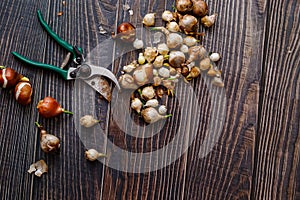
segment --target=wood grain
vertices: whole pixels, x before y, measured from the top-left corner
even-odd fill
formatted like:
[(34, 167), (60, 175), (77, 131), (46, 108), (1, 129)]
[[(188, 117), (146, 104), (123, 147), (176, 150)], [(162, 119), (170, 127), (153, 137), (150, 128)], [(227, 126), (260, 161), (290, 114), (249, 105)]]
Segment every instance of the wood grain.
[(299, 154), (300, 131), (299, 126), (300, 101), (299, 100), (299, 85), (300, 81), (299, 77), (300, 63), (299, 54), (300, 50), (299, 35), (300, 30), (299, 21), (300, 14), (299, 5), (299, 1), (286, 1), (282, 2), (270, 2), (268, 5), (268, 16), (265, 23), (271, 22), (266, 31), (264, 50), (262, 89), (260, 96), (260, 116), (256, 150), (257, 155), (256, 159), (254, 184), (253, 195), (254, 199), (298, 199), (296, 191), (299, 191)]
[[(132, 152), (151, 152), (164, 147), (179, 134), (179, 142), (169, 151), (157, 156), (165, 163), (172, 153), (180, 152), (190, 141), (189, 149), (176, 161), (159, 170), (145, 173), (127, 173), (106, 166), (99, 162), (87, 162), (84, 157), (84, 150), (93, 147), (105, 152), (106, 146), (97, 147), (98, 133), (95, 129), (88, 135), (81, 135), (77, 132), (75, 117), (64, 115), (48, 120), (41, 118), (38, 114), (35, 107), (39, 100), (47, 96), (53, 96), (68, 110), (75, 110), (77, 101), (72, 97), (76, 91), (74, 82), (64, 81), (57, 74), (22, 64), (10, 55), (10, 51), (16, 51), (34, 60), (59, 66), (67, 52), (48, 36), (37, 21), (36, 10), (41, 9), (45, 19), (57, 34), (70, 43), (83, 47), (86, 53), (90, 52), (99, 44), (110, 36), (98, 33), (100, 24), (110, 33), (123, 21), (129, 21), (140, 29), (143, 16), (150, 12), (157, 12), (157, 25), (164, 25), (159, 18), (163, 11), (172, 7), (172, 1), (108, 0), (93, 1), (89, 0), (66, 1), (66, 7), (59, 1), (32, 1), (1, 0), (0, 5), (1, 10), (0, 21), (0, 64), (12, 68), (29, 77), (34, 87), (33, 101), (30, 106), (24, 107), (17, 104), (9, 90), (0, 89), (0, 154), (0, 196), (4, 199), (245, 199), (300, 199), (300, 168), (299, 164), (300, 132), (299, 126), (300, 116), (300, 83), (299, 32), (300, 4), (298, 0), (276, 2), (255, 0), (251, 1), (207, 1), (211, 13), (218, 13), (217, 23), (210, 29), (199, 29), (207, 34), (202, 44), (210, 51), (220, 52), (223, 58), (217, 64), (222, 71), (225, 84), (225, 93), (220, 90), (213, 90), (205, 82), (205, 77), (192, 82), (191, 86), (195, 91), (187, 91), (182, 87), (178, 87), (175, 93), (177, 97), (186, 96), (181, 103), (175, 98), (166, 99), (173, 116), (154, 137), (143, 139), (125, 134), (136, 131), (145, 136), (148, 130), (141, 124), (136, 128), (134, 123), (119, 122), (113, 114), (113, 105), (108, 105), (103, 99), (99, 99), (95, 112), (101, 120), (100, 124), (109, 140), (122, 149)], [(42, 152), (40, 148), (38, 131), (34, 126), (34, 121), (39, 121), (50, 132), (58, 136), (62, 142), (60, 152), (49, 155)], [(43, 158), (49, 166), (49, 172), (39, 179), (27, 173), (30, 164)], [(122, 159), (122, 164), (128, 171), (131, 164), (141, 170), (152, 164), (127, 156)], [(123, 65), (136, 57), (137, 53), (130, 53), (115, 61), (112, 69), (116, 74)], [(209, 147), (202, 144), (209, 137), (215, 144), (211, 152), (202, 159), (198, 154)], [(129, 4), (135, 13), (132, 17), (123, 9), (123, 4)], [(221, 101), (220, 94), (225, 94), (226, 101)], [(127, 126), (124, 131), (119, 126), (123, 123)], [(196, 114), (200, 115), (198, 122), (193, 118)], [(156, 132), (156, 126), (149, 128), (152, 132)], [(196, 104), (193, 98), (192, 92), (198, 100)], [(64, 12), (62, 16), (56, 15), (60, 11)], [(133, 119), (138, 122), (138, 118), (132, 114)], [(190, 134), (195, 132), (196, 140)], [(106, 162), (113, 162), (112, 157)], [(82, 140), (89, 140), (88, 144)]]
[[(260, 70), (256, 65), (251, 72), (248, 71), (251, 65), (260, 62), (261, 56), (252, 57), (252, 52), (259, 52), (261, 48), (256, 44), (260, 44), (263, 36), (258, 34), (262, 27), (258, 27), (254, 22), (256, 18), (251, 18), (251, 5), (245, 3), (239, 7), (235, 14), (241, 21), (237, 21), (238, 26), (227, 35), (222, 35), (222, 31), (226, 32), (226, 27), (230, 28), (231, 18), (222, 18), (215, 29), (207, 32), (208, 39), (205, 43), (209, 50), (217, 44), (213, 38), (220, 38), (227, 42), (224, 48), (229, 45), (232, 49), (241, 48), (238, 54), (230, 49), (224, 49), (224, 53), (228, 53), (223, 57), (230, 58), (236, 58), (236, 60), (227, 60), (227, 63), (223, 64), (223, 60), (220, 64), (232, 67), (222, 69), (228, 82), (236, 85), (227, 87), (236, 89), (230, 91), (233, 97), (229, 97), (228, 109), (232, 110), (234, 113), (217, 113), (221, 116), (226, 116), (226, 120), (223, 133), (223, 142), (218, 143), (221, 149), (215, 150), (204, 159), (202, 160), (198, 158), (199, 147), (205, 137), (207, 126), (211, 117), (210, 98), (206, 87), (204, 83), (200, 81), (194, 84), (197, 93), (201, 99), (201, 105), (207, 105), (199, 108), (199, 112), (204, 113), (205, 118), (200, 121), (204, 122), (198, 132), (198, 138), (202, 138), (202, 140), (195, 141), (188, 154), (183, 155), (179, 160), (167, 167), (155, 173), (149, 174), (156, 182), (151, 183), (156, 186), (156, 190), (152, 192), (147, 182), (140, 182), (145, 179), (145, 175), (129, 175), (125, 180), (123, 188), (125, 191), (120, 192), (123, 198), (128, 199), (135, 198), (137, 194), (141, 199), (153, 198), (166, 199), (174, 199), (179, 198), (188, 199), (192, 198), (197, 199), (199, 191), (210, 190), (203, 194), (202, 198), (216, 198), (211, 194), (217, 194), (221, 192), (224, 196), (217, 195), (221, 198), (236, 198), (243, 197), (250, 198), (250, 192), (252, 180), (255, 125), (257, 118), (259, 83), (259, 76)], [(109, 134), (113, 136), (115, 143), (124, 148), (128, 147), (123, 133), (120, 137), (120, 130), (114, 130), (115, 124), (112, 120)], [(113, 199), (120, 196), (117, 192), (118, 182), (124, 175), (118, 176), (114, 183), (111, 183), (104, 187), (110, 188), (115, 188), (113, 193), (104, 193), (104, 199)], [(171, 127), (175, 128), (166, 129), (166, 133), (160, 133), (162, 136), (161, 140), (169, 141), (169, 137), (163, 135), (167, 133), (176, 133), (176, 125), (180, 123), (182, 119), (179, 117), (173, 117)], [(184, 106), (187, 112), (182, 114), (186, 124), (193, 123), (189, 118), (189, 113), (197, 107), (188, 104), (189, 99), (187, 94), (187, 100)], [(209, 2), (211, 9), (215, 12), (227, 5), (227, 10), (223, 11), (230, 13), (230, 9), (235, 3), (226, 2), (216, 5)], [(239, 31), (249, 33), (235, 39), (233, 35)], [(112, 180), (112, 172), (108, 171), (106, 175), (108, 180)], [(142, 193), (142, 196), (139, 195), (141, 187), (147, 189), (147, 193)], [(138, 148), (140, 143), (133, 139), (134, 148)], [(241, 180), (235, 185), (228, 184), (234, 180)], [(185, 91), (176, 90), (176, 94), (184, 94)], [(254, 35), (259, 36), (258, 40), (253, 41)], [(156, 178), (161, 172), (165, 177)], [(159, 16), (160, 8), (154, 8)], [(215, 171), (219, 171), (219, 175), (211, 173)], [(218, 179), (218, 178), (223, 174), (224, 179)], [(236, 119), (235, 123), (228, 119)], [(200, 176), (200, 181), (194, 178)], [(149, 197), (148, 193), (155, 195)], [(216, 185), (216, 190), (211, 184)], [(229, 179), (229, 183), (223, 180)], [(221, 26), (228, 23), (228, 26)], [(170, 9), (170, 5), (165, 5)], [(141, 21), (141, 17), (136, 21)], [(224, 156), (229, 158), (224, 160)], [(186, 139), (187, 138), (183, 138), (183, 143)], [(223, 16), (229, 16), (228, 13)], [(252, 33), (253, 29), (257, 31)], [(241, 190), (242, 193), (236, 192)], [(234, 141), (230, 140), (234, 137)], [(227, 187), (232, 186), (233, 189)]]
[[(218, 13), (223, 13), (212, 30), (206, 31), (207, 39), (205, 42), (205, 46), (212, 51), (222, 52), (223, 59), (218, 64), (224, 73), (225, 84), (226, 86), (227, 110), (224, 114), (226, 118), (224, 126), (221, 127), (222, 133), (212, 152), (202, 159), (197, 158), (197, 153), (202, 140), (196, 141), (194, 147), (190, 148), (187, 181), (185, 199), (251, 199), (251, 193), (254, 159), (254, 149), (258, 108), (259, 92), (260, 87), (259, 83), (261, 70), (259, 64), (262, 58), (260, 52), (263, 39), (263, 26), (259, 23), (258, 10), (256, 6), (256, 2), (242, 2), (224, 1), (222, 2), (208, 2), (211, 9)], [(204, 126), (200, 129), (203, 132), (208, 128)], [(204, 86), (200, 84), (200, 89)]]

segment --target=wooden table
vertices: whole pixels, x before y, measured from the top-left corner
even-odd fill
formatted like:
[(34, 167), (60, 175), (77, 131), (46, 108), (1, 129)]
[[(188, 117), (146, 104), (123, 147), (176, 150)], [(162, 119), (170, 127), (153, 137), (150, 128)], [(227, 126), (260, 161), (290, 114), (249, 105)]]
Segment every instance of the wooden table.
[[(225, 111), (219, 113), (225, 120), (221, 130), (221, 134), (211, 152), (203, 158), (198, 157), (199, 150), (210, 121), (212, 106), (210, 102), (212, 96), (201, 78), (192, 83), (200, 102), (201, 121), (197, 130), (197, 136), (187, 151), (176, 161), (160, 170), (144, 173), (127, 173), (107, 167), (100, 162), (87, 162), (83, 156), (86, 148), (76, 130), (72, 117), (66, 115), (48, 120), (40, 118), (35, 107), (39, 100), (46, 96), (53, 96), (67, 109), (74, 110), (73, 103), (74, 81), (65, 81), (56, 74), (24, 65), (12, 57), (10, 51), (16, 51), (34, 60), (58, 65), (63, 59), (66, 52), (51, 39), (41, 27), (37, 20), (36, 11), (40, 9), (53, 30), (70, 43), (79, 45), (89, 52), (110, 35), (99, 34), (100, 25), (110, 32), (115, 30), (117, 25), (124, 21), (128, 21), (141, 28), (141, 21), (146, 12), (157, 12), (158, 19), (166, 8), (171, 9), (172, 1), (159, 0), (143, 1), (135, 0), (129, 1), (105, 0), (101, 1), (83, 0), (66, 1), (65, 7), (61, 1), (3, 0), (0, 3), (1, 10), (0, 21), (0, 64), (10, 67), (30, 78), (34, 88), (32, 105), (25, 107), (17, 104), (9, 90), (0, 89), (0, 142), (0, 177), (0, 196), (4, 199), (271, 199), (300, 199), (300, 168), (299, 164), (300, 142), (299, 120), (300, 116), (300, 51), (299, 0), (265, 1), (207, 1), (211, 13), (218, 12), (217, 22), (213, 28), (205, 30), (206, 36), (203, 44), (208, 50), (222, 53), (222, 59), (218, 64), (223, 73), (227, 102)], [(187, 112), (171, 118), (159, 136), (146, 141), (127, 136), (118, 127), (108, 113), (111, 109), (104, 101), (100, 101), (101, 126), (105, 128), (109, 139), (126, 150), (136, 151), (154, 148), (153, 144), (162, 144), (170, 142), (170, 137), (179, 123), (191, 123), (191, 111), (194, 105), (190, 105), (187, 97), (186, 105), (182, 105)], [(59, 154), (49, 155), (40, 150), (38, 131), (34, 125), (35, 120), (41, 122), (48, 131), (61, 138), (62, 146)], [(49, 166), (49, 173), (39, 178), (27, 173), (30, 164), (43, 158)], [(124, 4), (130, 5), (134, 12), (133, 16), (123, 9)], [(114, 73), (123, 64), (119, 61), (115, 63)], [(124, 164), (132, 162), (124, 157)], [(60, 11), (64, 11), (62, 16), (56, 15)]]

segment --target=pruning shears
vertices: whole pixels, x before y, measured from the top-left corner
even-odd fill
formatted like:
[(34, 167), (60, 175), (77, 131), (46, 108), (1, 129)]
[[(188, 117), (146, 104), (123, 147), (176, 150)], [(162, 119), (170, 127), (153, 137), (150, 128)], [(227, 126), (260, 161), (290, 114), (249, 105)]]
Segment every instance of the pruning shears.
[[(96, 66), (85, 62), (85, 59), (83, 55), (83, 51), (80, 47), (72, 45), (62, 39), (54, 32), (52, 30), (49, 26), (45, 21), (39, 9), (36, 14), (41, 25), (44, 29), (57, 43), (68, 51), (69, 59), (72, 55), (72, 60), (76, 67), (69, 67), (67, 70), (63, 68), (64, 66), (60, 67), (49, 64), (42, 63), (31, 60), (21, 55), (16, 52), (11, 52), (14, 56), (23, 62), (32, 66), (50, 70), (55, 72), (59, 74), (63, 79), (68, 80), (77, 79), (81, 79), (102, 95), (106, 99), (110, 102), (110, 97), (108, 97), (103, 90), (102, 84), (106, 81), (102, 76), (106, 77), (115, 83), (118, 89), (120, 88), (118, 81), (115, 75), (111, 71), (106, 68), (100, 66)], [(69, 61), (64, 61), (65, 65)]]

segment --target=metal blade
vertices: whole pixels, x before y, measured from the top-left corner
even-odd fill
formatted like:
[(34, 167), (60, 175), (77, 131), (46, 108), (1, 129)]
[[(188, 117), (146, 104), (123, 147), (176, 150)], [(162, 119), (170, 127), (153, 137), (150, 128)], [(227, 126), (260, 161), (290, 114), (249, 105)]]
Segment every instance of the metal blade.
[(113, 81), (115, 85), (116, 85), (119, 90), (120, 90), (120, 86), (118, 81), (116, 77), (111, 71), (107, 69), (102, 67), (98, 67), (91, 65), (90, 64), (91, 70), (91, 76), (89, 77), (92, 77), (96, 75), (97, 76), (104, 76), (108, 78), (112, 81)]
[(98, 92), (109, 102), (111, 101), (112, 94), (110, 86), (107, 80), (104, 78), (100, 76), (95, 76), (95, 77), (88, 79), (84, 79), (85, 82), (91, 87)]

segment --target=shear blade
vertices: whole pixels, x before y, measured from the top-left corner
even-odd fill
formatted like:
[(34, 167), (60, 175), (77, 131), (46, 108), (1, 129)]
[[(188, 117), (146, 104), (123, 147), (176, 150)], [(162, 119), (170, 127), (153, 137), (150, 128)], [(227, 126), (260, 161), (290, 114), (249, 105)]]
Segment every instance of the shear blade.
[(100, 76), (97, 76), (90, 79), (85, 79), (84, 81), (95, 90), (100, 94), (109, 102), (111, 101), (112, 96), (111, 89), (107, 80), (104, 78)]
[(94, 75), (99, 76), (104, 76), (108, 78), (109, 79), (114, 82), (114, 83), (120, 91), (120, 86), (116, 77), (111, 71), (103, 67), (96, 67), (92, 65), (89, 65), (91, 69), (91, 76), (89, 77), (93, 77)]

